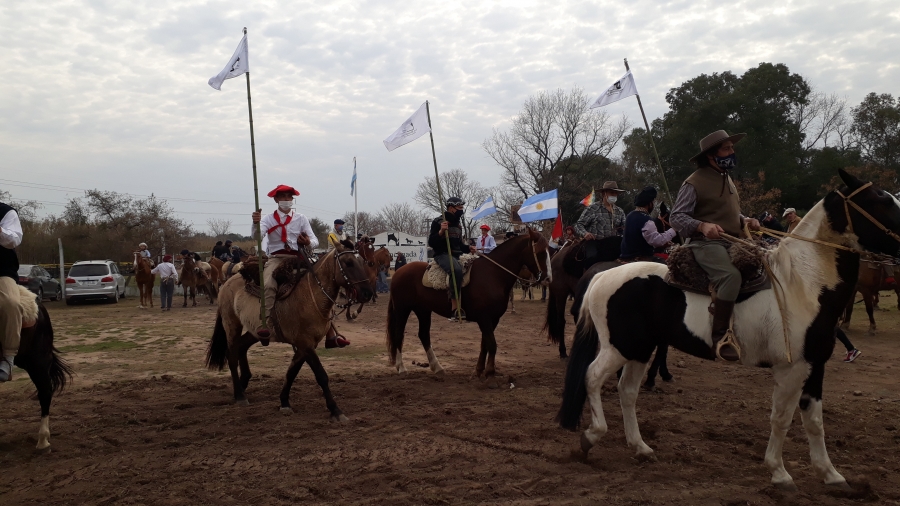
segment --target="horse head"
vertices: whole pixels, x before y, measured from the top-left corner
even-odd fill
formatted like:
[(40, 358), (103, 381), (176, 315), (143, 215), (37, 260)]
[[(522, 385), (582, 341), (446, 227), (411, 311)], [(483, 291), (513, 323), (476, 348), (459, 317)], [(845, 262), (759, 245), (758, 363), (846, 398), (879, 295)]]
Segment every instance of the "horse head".
[(549, 244), (546, 238), (540, 233), (528, 228), (525, 236), (522, 237), (528, 237), (528, 251), (524, 252), (525, 265), (536, 277), (540, 279), (542, 284), (549, 284), (552, 280), (552, 273), (550, 265), (550, 251)]
[(335, 245), (333, 253), (336, 268), (333, 269), (331, 281), (336, 285), (344, 287), (349, 298), (358, 302), (366, 302), (372, 299), (374, 292), (370, 280), (369, 272), (363, 259), (354, 249), (350, 241), (343, 241)]
[(900, 202), (893, 196), (869, 182), (863, 181), (841, 169), (839, 175), (846, 186), (832, 192), (825, 198), (825, 207), (833, 229), (839, 233), (855, 235), (858, 243), (866, 250), (898, 257), (900, 250)]

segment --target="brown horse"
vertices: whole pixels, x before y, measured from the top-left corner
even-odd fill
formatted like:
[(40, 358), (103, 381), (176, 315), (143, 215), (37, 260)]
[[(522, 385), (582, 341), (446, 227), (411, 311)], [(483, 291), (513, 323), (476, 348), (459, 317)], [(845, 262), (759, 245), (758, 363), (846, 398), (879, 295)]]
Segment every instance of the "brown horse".
[(183, 263), (179, 275), (178, 283), (182, 286), (184, 297), (184, 302), (182, 307), (187, 307), (187, 301), (189, 295), (192, 302), (192, 307), (196, 307), (196, 302), (197, 286), (205, 284), (205, 275), (201, 281), (200, 279), (197, 266), (192, 254), (183, 257)]
[(383, 267), (386, 272), (390, 269), (391, 263), (393, 256), (390, 252), (385, 246), (381, 246), (374, 254), (374, 261), (376, 265), (376, 272), (379, 268)]
[[(308, 363), (323, 391), (332, 420), (343, 422), (347, 420), (337, 405), (329, 389), (328, 377), (314, 349), (324, 337), (332, 322), (331, 311), (339, 291), (342, 287), (351, 297), (366, 301), (372, 294), (362, 260), (352, 252), (351, 244), (341, 244), (319, 260), (286, 298), (275, 303), (275, 313), (281, 332), (274, 335), (272, 341), (290, 343), (295, 353), (287, 371), (280, 397), (282, 413), (292, 413), (289, 398), (291, 386), (304, 362)], [(248, 349), (258, 341), (254, 331), (259, 324), (259, 298), (246, 293), (244, 277), (237, 276), (230, 279), (223, 285), (214, 330), (207, 353), (206, 364), (210, 369), (223, 370), (226, 360), (232, 375), (235, 403), (249, 404), (245, 396), (245, 390), (251, 377), (247, 356)]]
[(202, 261), (197, 261), (195, 257), (195, 262), (198, 269), (198, 275), (201, 275), (206, 281), (201, 284), (198, 279), (198, 292), (206, 294), (210, 303), (213, 304), (217, 301), (219, 282), (218, 283), (219, 271), (210, 263)]
[[(875, 335), (877, 329), (874, 317), (874, 309), (878, 307), (878, 291), (894, 290), (898, 295), (898, 309), (900, 309), (900, 289), (896, 282), (890, 282), (883, 263), (869, 260), (861, 259), (856, 289), (862, 296), (870, 323), (868, 331), (868, 335)], [(848, 331), (854, 304), (854, 296), (849, 302), (844, 312), (841, 328)]]
[(148, 305), (153, 309), (153, 287), (155, 283), (155, 275), (151, 273), (152, 268), (149, 260), (138, 252), (135, 252), (134, 269), (135, 267), (135, 279), (138, 289), (140, 302), (138, 307), (144, 309)]
[[(547, 240), (539, 233), (529, 230), (527, 234), (507, 240), (486, 256), (475, 261), (471, 267), (471, 282), (461, 290), (461, 304), (468, 320), (477, 323), (482, 333), (481, 350), (476, 367), (476, 374), (489, 380), (489, 386), (496, 386), (495, 358), (497, 347), (494, 331), (500, 319), (506, 311), (511, 290), (518, 278), (516, 274), (525, 266), (540, 278), (552, 279), (551, 274)], [(427, 288), (421, 283), (427, 264), (423, 262), (413, 262), (394, 273), (389, 300), (386, 333), (391, 365), (395, 366), (399, 373), (405, 373), (402, 356), (405, 329), (410, 313), (415, 313), (419, 322), (418, 335), (427, 354), (431, 370), (442, 376), (443, 370), (433, 351), (430, 338), (430, 331), (432, 312), (445, 317), (452, 317), (451, 304), (446, 291)]]
[(215, 270), (215, 282), (217, 290), (224, 282), (224, 273), (223, 268), (225, 263), (221, 259), (215, 258), (211, 258), (208, 262), (211, 268)]

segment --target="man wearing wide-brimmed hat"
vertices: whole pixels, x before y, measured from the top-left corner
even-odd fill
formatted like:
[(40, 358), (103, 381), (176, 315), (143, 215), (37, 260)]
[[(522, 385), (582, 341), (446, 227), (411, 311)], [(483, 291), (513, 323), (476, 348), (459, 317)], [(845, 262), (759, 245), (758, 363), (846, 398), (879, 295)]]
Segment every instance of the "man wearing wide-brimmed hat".
[[(742, 281), (740, 272), (732, 263), (727, 250), (730, 244), (721, 237), (722, 233), (740, 237), (745, 222), (752, 230), (759, 230), (759, 223), (756, 219), (744, 217), (741, 213), (739, 196), (729, 172), (736, 167), (735, 144), (745, 137), (744, 133), (729, 135), (723, 129), (707, 135), (700, 142), (700, 153), (689, 159), (699, 167), (682, 185), (671, 214), (671, 224), (682, 236), (692, 250), (697, 262), (707, 273), (716, 291), (712, 332), (713, 347), (724, 338), (730, 327), (730, 320)], [(725, 344), (719, 352), (721, 358), (731, 361), (739, 360), (739, 354), (734, 347)]]
[(626, 190), (619, 189), (615, 181), (606, 181), (601, 189), (600, 199), (585, 209), (575, 225), (575, 231), (578, 235), (587, 240), (600, 239), (621, 234), (624, 227), (625, 219), (624, 211), (615, 204), (619, 194)]

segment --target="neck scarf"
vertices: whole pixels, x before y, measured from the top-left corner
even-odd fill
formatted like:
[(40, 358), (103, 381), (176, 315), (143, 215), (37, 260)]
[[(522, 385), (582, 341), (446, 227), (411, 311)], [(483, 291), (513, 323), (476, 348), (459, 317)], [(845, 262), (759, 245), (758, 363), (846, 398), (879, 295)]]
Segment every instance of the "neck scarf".
[(293, 215), (286, 215), (286, 219), (284, 223), (282, 223), (278, 211), (274, 211), (274, 217), (278, 225), (277, 225), (269, 230), (269, 234), (273, 232), (279, 228), (281, 228), (281, 240), (286, 246), (288, 243), (286, 225), (290, 223), (292, 219)]

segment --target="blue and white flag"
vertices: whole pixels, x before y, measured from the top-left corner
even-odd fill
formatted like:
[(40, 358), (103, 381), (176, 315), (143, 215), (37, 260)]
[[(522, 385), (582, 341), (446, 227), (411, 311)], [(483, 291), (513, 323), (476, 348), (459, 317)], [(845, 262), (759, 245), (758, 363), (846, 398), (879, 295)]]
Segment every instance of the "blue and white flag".
[(356, 185), (357, 176), (356, 165), (356, 157), (353, 158), (354, 165), (354, 169), (352, 178), (351, 183), (351, 196), (354, 196)]
[(492, 196), (489, 196), (478, 208), (474, 209), (469, 212), (469, 220), (477, 220), (491, 215), (497, 212)]
[(518, 214), (523, 223), (546, 219), (556, 219), (558, 212), (558, 202), (557, 189), (530, 197), (524, 201), (518, 212)]

